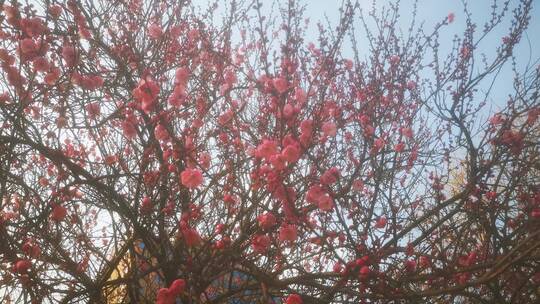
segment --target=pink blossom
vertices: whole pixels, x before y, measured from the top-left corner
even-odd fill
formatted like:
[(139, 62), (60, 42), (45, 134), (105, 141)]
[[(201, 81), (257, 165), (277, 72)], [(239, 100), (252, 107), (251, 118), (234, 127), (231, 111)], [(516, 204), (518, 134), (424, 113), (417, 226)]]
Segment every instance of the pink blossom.
[(362, 180), (355, 180), (352, 185), (353, 189), (356, 191), (362, 191), (364, 187), (364, 184)]
[(222, 126), (227, 124), (230, 120), (231, 121), (234, 115), (233, 111), (230, 109), (228, 109), (218, 117), (218, 124), (222, 125)]
[(490, 123), (490, 124), (495, 126), (503, 123), (504, 121), (504, 117), (499, 113), (497, 113), (489, 119)]
[(407, 138), (412, 138), (413, 134), (413, 132), (411, 128), (409, 127), (403, 127), (401, 128), (400, 129), (400, 133)]
[(329, 169), (324, 173), (323, 174), (320, 179), (322, 184), (329, 185), (335, 183), (340, 176), (340, 172), (338, 168), (334, 167), (333, 167)]
[(420, 256), (419, 261), (420, 261), (420, 265), (423, 267), (428, 267), (430, 264), (430, 259), (426, 256)]
[(176, 297), (180, 295), (184, 290), (186, 285), (185, 281), (182, 279), (178, 279), (174, 281), (173, 282), (169, 288), (163, 288), (159, 289), (157, 295), (156, 300), (156, 304), (172, 304), (176, 303)]
[(285, 118), (289, 118), (293, 117), (294, 113), (294, 108), (291, 104), (287, 103), (283, 108), (283, 114)]
[(417, 264), (416, 261), (412, 260), (408, 260), (405, 262), (405, 266), (407, 270), (407, 271), (412, 272), (414, 272), (416, 269)]
[(201, 240), (199, 233), (193, 228), (186, 227), (182, 227), (182, 234), (187, 247), (193, 247), (199, 244)]
[(225, 195), (224, 193), (223, 199), (224, 203), (228, 205), (233, 206), (238, 201), (237, 197), (228, 193), (226, 193)]
[(333, 267), (333, 271), (337, 273), (340, 273), (342, 270), (343, 265), (341, 263), (337, 262), (338, 263), (335, 263)]
[(294, 99), (300, 104), (304, 104), (305, 103), (307, 99), (307, 95), (304, 90), (300, 88), (296, 88), (295, 91)]
[(351, 70), (352, 69), (354, 64), (352, 60), (350, 59), (344, 59), (344, 63), (347, 70)]
[(196, 188), (201, 185), (203, 181), (203, 177), (201, 171), (197, 169), (185, 169), (181, 174), (181, 183), (188, 188)]
[(382, 138), (377, 138), (374, 142), (373, 146), (373, 150), (376, 152), (380, 151), (385, 145), (386, 144), (384, 139)]
[(296, 241), (297, 237), (297, 229), (296, 225), (288, 224), (284, 224), (280, 227), (279, 234), (279, 240), (283, 242), (284, 241), (288, 241), (292, 242)]
[(93, 119), (97, 118), (100, 114), (100, 104), (97, 102), (93, 102), (95, 103), (91, 103), (86, 106), (86, 111), (87, 111), (90, 118)]
[(225, 70), (224, 77), (225, 83), (227, 84), (228, 88), (230, 88), (236, 83), (237, 79), (236, 75), (233, 69), (231, 68), (229, 68)]
[(181, 85), (176, 85), (173, 90), (172, 94), (170, 95), (168, 99), (168, 103), (172, 106), (176, 107), (180, 107), (183, 103), (187, 97), (186, 90), (185, 92), (185, 87)]
[(257, 148), (257, 155), (259, 158), (263, 158), (268, 159), (273, 155), (277, 154), (278, 152), (278, 146), (276, 142), (272, 140), (269, 140), (265, 139)]
[(527, 113), (527, 123), (531, 125), (532, 125), (537, 121), (540, 116), (540, 107), (530, 109)]
[(412, 91), (413, 90), (416, 88), (416, 82), (412, 80), (411, 80), (407, 82), (407, 89)]
[(28, 56), (33, 55), (37, 50), (37, 46), (35, 42), (32, 38), (26, 38), (20, 41), (20, 49), (23, 55)]
[(153, 204), (150, 198), (148, 197), (144, 197), (141, 204), (140, 210), (141, 214), (147, 214), (151, 213), (154, 207), (153, 208)]
[(159, 39), (163, 33), (162, 27), (155, 23), (152, 23), (148, 28), (148, 36), (153, 39)]
[(275, 226), (276, 222), (276, 218), (275, 217), (272, 213), (268, 212), (263, 214), (262, 214), (257, 217), (257, 221), (258, 221), (260, 227), (265, 230), (268, 230), (274, 226)]
[(142, 102), (142, 109), (147, 113), (153, 110), (155, 106), (155, 102), (158, 96), (160, 89), (157, 83), (148, 77), (148, 78), (140, 80), (138, 85), (133, 91), (134, 97)]
[(305, 120), (300, 123), (300, 129), (301, 133), (312, 133), (313, 127), (313, 121), (311, 120)]
[(128, 138), (133, 138), (136, 136), (137, 132), (136, 128), (133, 124), (132, 122), (126, 120), (122, 122), (122, 126), (123, 134)]
[(270, 246), (271, 241), (270, 240), (269, 236), (265, 235), (256, 235), (252, 240), (252, 246), (253, 250), (257, 253), (262, 254), (266, 252)]
[(335, 123), (328, 121), (329, 122), (325, 122), (322, 126), (322, 130), (325, 136), (328, 137), (334, 137), (337, 133), (337, 128), (335, 124)]
[(273, 79), (273, 85), (277, 91), (281, 94), (285, 93), (288, 89), (288, 84), (286, 79), (282, 77), (278, 77), (278, 78)]
[(22, 248), (23, 252), (27, 255), (35, 258), (39, 257), (41, 253), (41, 249), (38, 245), (34, 243), (30, 240), (28, 240), (23, 244)]
[(178, 68), (175, 72), (175, 83), (180, 85), (184, 86), (186, 85), (189, 78), (190, 73), (189, 69), (185, 67), (180, 67), (182, 68)]
[(65, 207), (60, 205), (55, 205), (52, 210), (51, 215), (51, 219), (54, 221), (59, 222), (63, 220), (67, 215), (67, 211)]
[(23, 29), (28, 36), (32, 37), (36, 37), (46, 32), (47, 28), (43, 23), (41, 19), (37, 17), (33, 17), (35, 18), (24, 18), (20, 20), (20, 24)]
[(15, 272), (22, 274), (29, 272), (27, 271), (32, 267), (32, 263), (28, 260), (24, 259), (16, 262), (14, 268)]
[(381, 229), (385, 227), (387, 223), (387, 218), (383, 216), (381, 217), (376, 221), (375, 228)]
[(287, 145), (283, 150), (281, 154), (286, 161), (290, 163), (293, 163), (297, 161), (300, 157), (300, 149), (298, 145), (296, 144), (290, 144), (292, 145)]
[(312, 185), (308, 190), (306, 194), (306, 201), (310, 203), (317, 204), (321, 198), (322, 196), (326, 195), (326, 193), (322, 188), (320, 185)]
[(33, 60), (33, 66), (35, 70), (41, 72), (45, 72), (49, 70), (50, 66), (49, 62), (48, 61), (45, 57), (38, 57)]
[(80, 80), (80, 84), (84, 89), (91, 90), (95, 90), (101, 87), (102, 87), (104, 81), (103, 80), (99, 75), (95, 75), (91, 76), (82, 76)]
[(210, 167), (210, 163), (211, 159), (210, 154), (206, 152), (203, 152), (199, 157), (199, 163), (202, 168), (207, 169)]
[(62, 49), (62, 56), (66, 64), (66, 66), (71, 67), (75, 66), (77, 62), (77, 55), (76, 51), (74, 47), (70, 45), (64, 45)]
[(368, 278), (371, 272), (371, 269), (369, 268), (370, 267), (365, 265), (360, 268), (359, 275), (360, 279), (364, 280)]
[(59, 5), (51, 5), (49, 8), (49, 12), (54, 19), (58, 19), (62, 12), (62, 7)]
[(453, 22), (455, 18), (455, 14), (452, 12), (450, 13), (449, 13), (447, 17), (448, 23), (452, 23)]
[(298, 295), (296, 294), (292, 294), (287, 297), (285, 304), (303, 304), (302, 298)]
[(467, 46), (463, 46), (460, 51), (461, 56), (466, 59), (470, 57), (471, 51), (471, 49)]
[(169, 134), (167, 130), (162, 124), (159, 124), (155, 127), (154, 132), (156, 139), (160, 140), (161, 141), (165, 141), (169, 140)]
[(326, 194), (319, 198), (318, 204), (318, 208), (323, 211), (327, 212), (332, 210), (334, 205), (333, 200), (328, 194)]
[(185, 288), (186, 284), (184, 280), (182, 279), (175, 279), (169, 288), (170, 291), (175, 294), (179, 294), (183, 292)]
[(286, 168), (286, 161), (285, 157), (280, 154), (274, 154), (276, 155), (272, 155), (269, 160), (273, 167), (277, 170), (282, 170)]

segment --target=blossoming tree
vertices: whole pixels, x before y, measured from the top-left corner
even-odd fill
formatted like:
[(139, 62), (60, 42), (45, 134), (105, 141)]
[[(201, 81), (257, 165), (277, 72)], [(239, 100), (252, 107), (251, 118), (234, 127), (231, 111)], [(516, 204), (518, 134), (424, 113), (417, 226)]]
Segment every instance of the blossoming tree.
[[(188, 1), (46, 1), (1, 1), (0, 34), (0, 303), (102, 303), (108, 301), (108, 290), (121, 287), (126, 291), (114, 300), (123, 303), (224, 303), (249, 297), (248, 303), (339, 303), (432, 301), (470, 303), (531, 303), (538, 300), (540, 242), (539, 69), (534, 63), (523, 70), (516, 68), (508, 96), (494, 96), (493, 84), (503, 66), (511, 65), (532, 16), (533, 0), (508, 1), (492, 8), (492, 19), (479, 29), (466, 6), (461, 14), (451, 13), (429, 30), (414, 20), (407, 31), (398, 30), (399, 6), (394, 4), (381, 11), (345, 0), (336, 26), (317, 24), (317, 37), (309, 42), (303, 4), (293, 0), (276, 2), (274, 18), (266, 14), (261, 0), (230, 1), (220, 22), (215, 4), (203, 10)], [(465, 30), (446, 50), (440, 47), (439, 34), (459, 18), (465, 21)], [(491, 54), (483, 56), (480, 45), (488, 34), (508, 23), (508, 32)], [(215, 280), (237, 272), (246, 278), (216, 292)], [(141, 293), (141, 281), (151, 276), (159, 288)], [(462, 171), (462, 182), (450, 189), (452, 172)], [(494, 113), (489, 104), (495, 99), (507, 101)], [(121, 260), (129, 266), (111, 280)]]

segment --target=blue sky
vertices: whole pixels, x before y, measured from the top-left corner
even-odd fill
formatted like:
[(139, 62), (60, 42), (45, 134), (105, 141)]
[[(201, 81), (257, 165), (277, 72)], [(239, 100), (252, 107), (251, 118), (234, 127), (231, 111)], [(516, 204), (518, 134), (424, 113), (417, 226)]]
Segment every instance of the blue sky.
[[(418, 0), (418, 6), (417, 21), (423, 21), (425, 30), (432, 29), (436, 23), (440, 22), (451, 12), (455, 14), (455, 20), (451, 25), (444, 27), (441, 33), (441, 50), (450, 49), (454, 35), (461, 36), (465, 28), (465, 16), (463, 10), (463, 0)], [(540, 56), (540, 39), (535, 39), (535, 35), (540, 31), (540, 5), (536, 5), (533, 9), (531, 22), (529, 28), (520, 45), (515, 51), (517, 62), (518, 70), (522, 70), (530, 61), (535, 62)], [(343, 0), (304, 0), (300, 2), (306, 5), (306, 11), (305, 16), (310, 18), (313, 31), (308, 32), (307, 41), (316, 41), (316, 22), (328, 20), (335, 25), (339, 17), (338, 8)], [(506, 103), (506, 96), (511, 92), (513, 75), (511, 65), (507, 63), (495, 84), (489, 103), (489, 112), (495, 111)], [(500, 44), (502, 37), (506, 36), (510, 23), (511, 12), (506, 17), (504, 22), (489, 34), (477, 50), (486, 54), (489, 59), (493, 55), (495, 48)], [(485, 22), (491, 18), (493, 0), (468, 0), (467, 6), (478, 26), (478, 36)], [(412, 16), (414, 0), (402, 0), (400, 4), (401, 9), (400, 28), (404, 33), (408, 29)], [(263, 10), (266, 14), (277, 14), (276, 7), (272, 8), (272, 0), (262, 0)], [(372, 7), (373, 0), (359, 0), (362, 9), (366, 11)], [(230, 1), (219, 1), (218, 15), (223, 14)], [(379, 11), (387, 4), (389, 0), (376, 0), (375, 5)], [(206, 0), (193, 0), (194, 4), (205, 8), (210, 1)], [(510, 0), (511, 9), (520, 3), (516, 0)], [(358, 44), (366, 43), (365, 38), (359, 35)], [(358, 28), (362, 28), (358, 17), (355, 22)], [(498, 6), (502, 5), (503, 0), (497, 0)], [(348, 48), (345, 44), (345, 56), (348, 52)], [(279, 0), (283, 6), (287, 1)], [(363, 50), (360, 44), (359, 49)]]

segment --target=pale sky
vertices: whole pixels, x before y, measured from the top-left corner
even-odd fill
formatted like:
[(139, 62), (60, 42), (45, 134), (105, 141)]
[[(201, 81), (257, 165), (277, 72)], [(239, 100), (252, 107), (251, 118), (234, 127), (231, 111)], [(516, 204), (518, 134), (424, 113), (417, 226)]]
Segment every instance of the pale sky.
[[(465, 28), (465, 19), (462, 0), (418, 0), (418, 6), (417, 23), (423, 20), (425, 31), (432, 29), (436, 23), (440, 22), (450, 13), (454, 13), (455, 21), (441, 31), (441, 52), (451, 47), (454, 35), (460, 36)], [(522, 70), (529, 62), (533, 63), (540, 58), (540, 40), (534, 37), (540, 32), (540, 2), (533, 9), (531, 22), (529, 28), (520, 45), (515, 51), (518, 66), (518, 70)], [(327, 19), (335, 25), (339, 17), (338, 8), (342, 2), (341, 0), (301, 0), (300, 2), (306, 5), (306, 17), (310, 18), (313, 31), (309, 33), (306, 41), (316, 41), (316, 21)], [(491, 96), (490, 113), (506, 103), (507, 95), (511, 92), (513, 75), (511, 71), (511, 66), (508, 62), (499, 76)], [(511, 17), (511, 10), (520, 2), (516, 0), (510, 0), (510, 11), (505, 18), (506, 22), (500, 25), (489, 35), (485, 39), (478, 49), (490, 58), (494, 53), (495, 48), (507, 34)], [(484, 23), (491, 18), (493, 0), (469, 0), (467, 5), (472, 15), (473, 21), (477, 23), (478, 27), (477, 37), (480, 36)], [(412, 17), (414, 0), (402, 0), (400, 4), (401, 10), (401, 31), (406, 32)], [(273, 1), (269, 0), (260, 0), (263, 4), (263, 11), (269, 15), (273, 12), (271, 6)], [(360, 0), (361, 7), (367, 12), (372, 6), (373, 0)], [(226, 11), (223, 8), (229, 5), (231, 1), (219, 1), (218, 15)], [(208, 6), (209, 0), (192, 0), (194, 4), (203, 7)], [(376, 0), (376, 8), (381, 9), (389, 0)], [(356, 18), (357, 29), (362, 27), (360, 21)], [(350, 44), (345, 44), (345, 55), (348, 51)], [(359, 36), (358, 43), (367, 42)], [(497, 5), (502, 5), (503, 0), (498, 0)], [(287, 2), (283, 0), (278, 0), (282, 5)], [(274, 6), (273, 15), (278, 14)], [(501, 7), (496, 8), (499, 12)], [(360, 44), (359, 49), (363, 51)]]

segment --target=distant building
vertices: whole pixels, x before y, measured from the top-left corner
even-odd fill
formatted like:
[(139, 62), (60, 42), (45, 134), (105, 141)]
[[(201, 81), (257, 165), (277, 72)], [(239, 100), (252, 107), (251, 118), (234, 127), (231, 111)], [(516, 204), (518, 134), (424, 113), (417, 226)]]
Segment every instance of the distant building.
[[(144, 273), (145, 269), (149, 269), (153, 265), (147, 264), (149, 260), (154, 266), (157, 262), (155, 258), (149, 257), (144, 245), (141, 241), (136, 241), (133, 248), (134, 254), (127, 251), (123, 259), (118, 263), (117, 267), (111, 274), (108, 281), (111, 282), (125, 278), (141, 276), (138, 282), (137, 286), (128, 286), (128, 284), (114, 284), (109, 288), (105, 288), (104, 295), (108, 303), (130, 303), (130, 299), (134, 297), (138, 298), (139, 303), (154, 303), (157, 291), (164, 286), (162, 279), (162, 274), (155, 272)], [(200, 297), (202, 304), (208, 301), (217, 300), (221, 296), (239, 290), (231, 297), (227, 297), (227, 301), (219, 303), (238, 304), (248, 304), (263, 303), (261, 300), (263, 294), (260, 288), (256, 288), (246, 289), (247, 284), (252, 287), (257, 285), (248, 274), (236, 270), (222, 276), (214, 281)], [(268, 304), (281, 304), (282, 302), (279, 297), (270, 296), (268, 300)], [(129, 292), (138, 294), (129, 296)], [(179, 304), (182, 302), (178, 300)]]

